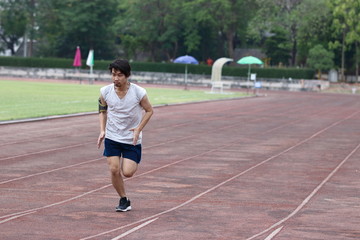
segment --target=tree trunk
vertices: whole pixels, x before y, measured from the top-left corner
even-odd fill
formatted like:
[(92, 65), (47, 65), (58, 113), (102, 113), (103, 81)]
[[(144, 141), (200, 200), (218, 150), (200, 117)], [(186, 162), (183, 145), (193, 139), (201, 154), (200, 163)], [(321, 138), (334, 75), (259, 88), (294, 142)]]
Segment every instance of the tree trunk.
[(297, 48), (297, 43), (296, 38), (293, 42), (292, 50), (292, 54), (290, 55), (292, 55), (291, 60), (291, 66), (295, 66), (296, 62)]
[(6, 44), (8, 49), (10, 49), (11, 53), (11, 56), (14, 56), (16, 52), (15, 51), (15, 45), (16, 39), (10, 38), (10, 39), (9, 41), (5, 41)]
[(354, 82), (358, 83), (359, 81), (358, 76), (359, 78), (359, 62), (358, 57), (359, 59), (358, 48), (358, 41), (355, 42), (356, 50), (356, 59), (355, 57), (356, 63), (356, 81)]
[(319, 68), (318, 71), (318, 80), (321, 80), (322, 72)]
[(11, 56), (14, 56), (16, 52), (15, 51), (13, 44), (10, 48), (9, 46), (9, 48), (11, 52)]
[(343, 31), (342, 47), (341, 66), (341, 75), (340, 79), (342, 83), (343, 82), (345, 81), (344, 75), (344, 71), (345, 57), (345, 31)]
[(291, 66), (295, 66), (296, 62), (297, 54), (297, 28), (296, 24), (293, 24), (291, 27), (291, 34), (292, 42), (291, 59)]
[[(30, 42), (28, 51), (27, 56), (32, 57), (33, 55), (34, 36), (35, 20), (34, 13), (35, 15), (35, 0), (31, 0), (30, 3), (30, 36)], [(27, 43), (28, 42), (24, 43), (27, 44)]]
[(233, 46), (234, 32), (230, 30), (229, 31), (228, 30), (226, 34), (227, 42), (228, 52), (229, 58), (234, 58), (234, 44)]

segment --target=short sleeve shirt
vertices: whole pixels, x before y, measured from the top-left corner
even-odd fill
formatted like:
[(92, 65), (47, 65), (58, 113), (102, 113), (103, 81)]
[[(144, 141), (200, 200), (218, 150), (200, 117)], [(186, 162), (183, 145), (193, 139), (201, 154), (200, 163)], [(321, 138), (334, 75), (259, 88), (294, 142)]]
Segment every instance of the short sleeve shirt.
[[(106, 133), (105, 137), (114, 141), (127, 144), (133, 144), (133, 131), (129, 130), (135, 128), (140, 124), (143, 114), (143, 109), (140, 104), (140, 102), (146, 94), (146, 90), (136, 84), (130, 83), (129, 88), (125, 96), (121, 98), (116, 94), (114, 84), (112, 84), (105, 86), (100, 89), (101, 94), (108, 106), (107, 114)], [(141, 144), (142, 138), (142, 133), (140, 133), (139, 138), (137, 144)]]

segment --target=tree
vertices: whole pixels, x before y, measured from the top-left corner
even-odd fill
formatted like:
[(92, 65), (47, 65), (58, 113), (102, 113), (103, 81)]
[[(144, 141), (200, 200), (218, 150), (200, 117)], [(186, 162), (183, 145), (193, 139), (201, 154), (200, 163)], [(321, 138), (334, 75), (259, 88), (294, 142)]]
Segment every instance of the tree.
[(224, 39), (226, 52), (228, 57), (233, 58), (234, 56), (234, 50), (236, 46), (238, 39), (245, 39), (246, 34), (245, 33), (249, 22), (252, 17), (256, 11), (257, 6), (255, 2), (250, 0), (197, 0), (192, 2), (192, 8), (197, 10), (194, 13), (196, 17), (196, 22), (199, 24), (206, 24), (210, 26)]
[(19, 42), (21, 38), (23, 38), (26, 30), (27, 18), (25, 6), (25, 0), (9, 0), (5, 1), (0, 1), (0, 38), (5, 45), (5, 48), (10, 50), (12, 55), (16, 54), (15, 53), (15, 47)]
[(30, 39), (30, 44), (28, 52), (27, 51), (26, 56), (32, 57), (33, 56), (34, 42), (36, 31), (36, 23), (35, 19), (36, 13), (36, 4), (37, 6), (36, 0), (26, 0), (26, 6), (27, 20), (28, 18), (27, 25), (27, 29), (25, 35), (26, 35), (24, 41), (25, 39), (24, 44), (28, 44), (27, 43), (26, 39), (28, 35)]
[(331, 52), (327, 50), (321, 45), (316, 45), (316, 46), (312, 48), (309, 52), (309, 56), (307, 60), (307, 65), (310, 67), (318, 70), (318, 79), (321, 79), (321, 73), (322, 71), (331, 69), (334, 65), (333, 59), (335, 55)]
[[(125, 51), (130, 57), (134, 57), (138, 51), (146, 52), (150, 53), (150, 61), (160, 61), (164, 59), (170, 60), (175, 57), (182, 41), (182, 29), (184, 19), (182, 15), (182, 1), (172, 0), (150, 0), (146, 1), (138, 0), (128, 0), (120, 2), (119, 7), (123, 17), (116, 20), (117, 35), (123, 45)], [(125, 50), (130, 49), (130, 51)]]
[(303, 0), (255, 0), (260, 7), (254, 20), (251, 24), (252, 29), (252, 34), (261, 34), (260, 39), (274, 28), (279, 29), (281, 28), (288, 33), (287, 37), (289, 42), (291, 43), (291, 59), (290, 64), (295, 65), (297, 59), (298, 41), (298, 34), (299, 22), (302, 20), (297, 18), (297, 9)]
[(355, 56), (356, 72), (356, 78), (358, 82), (359, 66), (359, 58), (358, 60), (359, 52), (358, 47), (360, 39), (360, 4), (359, 0), (329, 0), (329, 5), (332, 10), (334, 19), (333, 20), (333, 25), (336, 34), (342, 34), (342, 42), (336, 41), (332, 42), (331, 46), (334, 48), (341, 46), (342, 50), (341, 59), (341, 80), (344, 81), (345, 57), (345, 52), (347, 45), (355, 44), (356, 52)]
[(65, 9), (67, 7), (64, 1), (50, 0), (37, 0), (38, 4), (36, 10), (36, 20), (38, 27), (36, 34), (36, 38), (38, 42), (38, 55), (48, 57), (56, 57), (58, 53), (57, 47), (58, 43), (59, 36), (63, 34), (63, 25), (61, 15), (62, 9)]
[(331, 24), (332, 18), (330, 10), (327, 4), (327, 0), (319, 0), (315, 1), (311, 0), (303, 0), (303, 2), (299, 5), (296, 18), (301, 19), (299, 23), (298, 34), (298, 50), (297, 63), (301, 65), (305, 64), (310, 49), (319, 44), (326, 46), (331, 39)]
[(146, 1), (138, 0), (128, 0), (121, 2), (120, 6), (125, 15), (125, 17), (117, 21), (118, 34), (122, 44), (126, 44), (125, 49), (136, 49), (142, 51), (150, 51), (150, 60), (172, 59), (180, 54), (190, 54), (201, 59), (216, 55), (233, 57), (234, 50), (240, 39), (245, 39), (245, 34), (248, 21), (251, 17), (251, 12), (256, 10), (252, 0), (188, 0), (184, 1), (170, 0), (150, 0)]
[(272, 65), (276, 65), (281, 63), (287, 65), (289, 61), (290, 57), (290, 51), (291, 47), (287, 39), (286, 34), (283, 29), (277, 29), (272, 31), (271, 31), (273, 35), (269, 37), (265, 40), (264, 47), (264, 51), (266, 55), (270, 58), (270, 62)]
[(76, 46), (81, 46), (81, 49), (86, 52), (90, 49), (95, 49), (95, 58), (104, 59), (114, 58), (117, 54), (115, 47), (115, 35), (113, 29), (113, 21), (116, 14), (116, 0), (94, 0), (90, 1), (82, 0), (65, 0), (61, 1), (51, 0), (39, 0), (37, 21), (39, 26), (39, 38), (43, 44), (42, 49), (42, 55), (51, 55), (59, 57), (73, 58)]
[(308, 49), (318, 43), (318, 41), (323, 41), (324, 35), (327, 31), (329, 25), (328, 8), (326, 4), (326, 0), (256, 0), (259, 7), (259, 9), (256, 16), (251, 23), (249, 34), (257, 39), (260, 43), (270, 35), (273, 29), (283, 29), (287, 34), (287, 39), (291, 47), (290, 52), (291, 58), (290, 65), (301, 63), (302, 59), (298, 59), (299, 47), (306, 52), (302, 54), (306, 56)]

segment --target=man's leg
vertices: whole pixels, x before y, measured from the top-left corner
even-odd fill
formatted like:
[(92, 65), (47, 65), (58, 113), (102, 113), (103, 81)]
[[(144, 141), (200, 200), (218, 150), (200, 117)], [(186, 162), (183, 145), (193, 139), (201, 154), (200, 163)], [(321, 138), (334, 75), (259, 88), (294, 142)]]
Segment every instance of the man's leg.
[(123, 158), (121, 170), (122, 170), (122, 174), (125, 175), (123, 176), (129, 178), (133, 176), (135, 173), (137, 169), (138, 165), (135, 161), (131, 160), (132, 159)]
[(112, 184), (115, 189), (121, 198), (122, 197), (126, 197), (125, 189), (123, 180), (120, 169), (120, 157), (116, 156), (110, 156), (112, 157), (107, 157), (109, 168), (111, 174), (111, 178)]
[[(129, 159), (124, 158), (120, 159), (115, 163), (120, 163), (121, 167), (119, 170), (119, 166), (114, 167), (114, 171), (115, 175), (113, 175), (113, 171), (111, 171), (112, 173), (112, 178), (113, 184), (115, 188), (118, 192), (120, 196), (120, 199), (119, 204), (116, 208), (117, 213), (118, 212), (124, 212), (129, 211), (132, 209), (130, 200), (126, 197), (123, 180), (122, 175), (125, 177), (129, 177), (133, 176), (133, 175), (137, 169), (137, 163)], [(119, 161), (122, 160), (121, 162)], [(122, 181), (117, 181), (120, 180)]]

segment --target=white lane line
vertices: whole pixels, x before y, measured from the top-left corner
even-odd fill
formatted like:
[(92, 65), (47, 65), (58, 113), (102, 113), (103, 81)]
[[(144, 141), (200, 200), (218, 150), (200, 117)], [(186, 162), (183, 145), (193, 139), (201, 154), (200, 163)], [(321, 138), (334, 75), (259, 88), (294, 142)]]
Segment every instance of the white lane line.
[[(160, 216), (178, 209), (194, 201), (204, 195), (229, 182), (264, 164), (273, 159), (287, 152), (308, 141), (314, 138), (325, 131), (338, 124), (350, 118), (360, 112), (360, 111), (352, 114), (346, 118), (338, 121), (323, 129), (314, 134), (309, 137), (273, 156), (259, 163), (236, 175), (207, 190), (195, 196), (189, 200), (179, 205), (164, 211), (145, 218), (139, 220), (129, 224), (116, 228), (90, 236), (80, 239), (84, 240), (91, 239), (97, 237), (116, 231), (120, 230), (126, 227), (146, 221), (155, 217), (159, 217)], [(278, 226), (297, 213), (298, 212), (293, 212), (293, 213), (289, 215), (286, 219), (284, 219), (273, 225), (267, 229), (258, 234), (257, 234), (250, 238), (245, 240), (249, 240), (261, 235)], [(360, 147), (360, 143), (345, 159), (346, 160)], [(297, 208), (299, 212), (299, 210), (304, 206), (302, 206)], [(216, 148), (211, 151), (217, 150)]]
[(273, 238), (274, 237), (282, 230), (283, 226), (281, 226), (281, 227), (272, 232), (269, 236), (268, 236), (263, 240), (272, 240)]
[[(47, 173), (55, 172), (56, 171), (61, 170), (80, 165), (93, 162), (94, 161), (100, 160), (103, 158), (99, 158), (97, 159), (91, 160), (80, 163), (62, 167), (49, 170), (42, 172), (31, 174), (24, 176), (7, 180), (0, 182), (0, 185), (14, 181), (23, 179), (44, 174)], [(27, 154), (14, 156), (1, 159), (0, 160), (0, 161), (7, 160), (14, 158), (18, 158), (18, 157), (31, 155), (43, 153), (52, 151), (61, 150), (66, 148), (70, 148), (67, 146), (65, 147), (53, 149), (50, 149), (42, 151), (35, 152)], [(162, 143), (149, 146), (143, 148), (144, 150), (173, 142), (179, 141), (196, 136), (198, 134), (194, 134), (189, 136), (175, 139), (176, 140), (169, 141)], [(78, 145), (70, 146), (70, 147), (74, 147), (84, 145), (82, 144)], [(229, 127), (233, 127), (231, 126), (227, 126), (226, 128)], [(84, 143), (87, 144), (89, 143)]]
[[(10, 182), (27, 178), (53, 172), (60, 170), (66, 169), (66, 168), (78, 166), (78, 165), (92, 162), (97, 160), (90, 160), (82, 163), (67, 166), (50, 170), (33, 174), (28, 175), (21, 177), (16, 178), (7, 180), (0, 182), (0, 185), (3, 184)], [(285, 126), (285, 125), (289, 125), (299, 121), (301, 120), (296, 120), (282, 125), (266, 131), (264, 132), (271, 132), (279, 128), (281, 128)], [(168, 144), (169, 142), (166, 142), (162, 143), (149, 146), (143, 148), (144, 150), (163, 145)], [(192, 138), (192, 137), (197, 135), (198, 134), (194, 134), (189, 136), (175, 139), (176, 140), (169, 141), (174, 142), (183, 140), (188, 138)], [(238, 123), (219, 128), (218, 130), (222, 130), (228, 128), (238, 125)], [(252, 122), (262, 121), (262, 119), (258, 119)], [(6, 159), (0, 159), (0, 161), (10, 159), (8, 158)], [(30, 153), (26, 155), (36, 154), (34, 153)], [(50, 149), (46, 151), (51, 151), (54, 149)], [(12, 158), (19, 157), (17, 156), (13, 156)], [(173, 163), (169, 165), (173, 165), (175, 163)], [(38, 152), (36, 153), (40, 153), (42, 152)], [(154, 170), (158, 170), (160, 169), (156, 169)]]
[[(0, 219), (12, 216), (18, 216), (16, 215), (32, 212), (39, 210), (48, 208), (66, 203), (77, 199), (90, 194), (104, 189), (108, 187), (112, 186), (112, 184), (108, 184), (106, 185), (101, 187), (84, 193), (65, 200), (48, 205), (19, 212), (18, 212), (11, 214), (0, 216)], [(204, 154), (218, 150), (219, 149), (214, 149), (197, 155), (179, 160), (171, 163), (151, 170), (135, 176), (130, 179), (124, 179), (124, 181), (126, 181), (137, 178), (162, 169), (167, 167), (190, 159), (195, 158)], [(140, 222), (144, 221), (145, 220), (141, 220)]]
[[(195, 200), (205, 194), (226, 183), (242, 175), (275, 158), (281, 155), (302, 144), (320, 134), (330, 128), (350, 118), (355, 115), (360, 111), (352, 114), (346, 118), (338, 121), (327, 127), (319, 131), (306, 139), (279, 153), (261, 162), (231, 178), (208, 190), (196, 196), (184, 203), (168, 210), (159, 213), (147, 218), (141, 219), (135, 222), (129, 224), (125, 226), (107, 231), (84, 239), (87, 239), (106, 234), (108, 232), (112, 232), (123, 228), (124, 227), (133, 225), (147, 220), (160, 215), (170, 212), (179, 208)], [(55, 206), (72, 201), (95, 192), (99, 191), (108, 187), (112, 186), (112, 183), (104, 186), (87, 192), (65, 200), (48, 205), (11, 214), (0, 216), (0, 219), (21, 214), (32, 212), (32, 213), (38, 210), (49, 208)], [(132, 177), (132, 179), (153, 172), (171, 165), (185, 161), (192, 158), (206, 154), (210, 152), (216, 151), (218, 149), (215, 149), (199, 154), (198, 155), (186, 158), (149, 171), (139, 175)], [(229, 146), (236, 144), (236, 140), (234, 143), (226, 145), (225, 146)], [(274, 226), (269, 229), (274, 227)]]
[[(26, 213), (31, 214), (29, 213), (34, 213), (38, 210), (40, 210), (48, 208), (62, 204), (75, 200), (90, 194), (101, 190), (106, 188), (112, 186), (112, 184), (108, 184), (99, 188), (89, 191), (79, 195), (75, 196), (71, 198), (66, 199), (62, 201), (47, 205), (40, 207), (27, 210), (10, 214), (6, 215), (0, 216), (0, 219), (9, 217), (14, 216), (18, 216)], [(2, 223), (1, 221), (0, 223)]]
[(30, 139), (22, 138), (21, 140), (10, 142), (1, 143), (0, 146), (1, 147), (7, 146), (10, 145), (26, 143), (35, 141), (37, 139), (42, 139), (46, 138), (47, 139), (51, 139), (49, 138), (54, 139), (60, 137), (65, 137), (68, 135), (45, 135), (37, 137), (33, 137)]
[(122, 238), (136, 231), (157, 220), (159, 218), (155, 218), (155, 219), (150, 220), (126, 232), (116, 237), (111, 239), (112, 240), (117, 240)]
[(94, 142), (92, 140), (91, 142), (81, 143), (83, 144), (71, 145), (57, 148), (49, 149), (41, 151), (29, 153), (18, 155), (13, 156), (9, 157), (1, 158), (0, 161), (3, 161), (16, 158), (28, 156), (33, 155), (44, 153), (55, 151), (62, 150), (66, 149), (73, 148), (85, 145), (92, 143)]
[(37, 173), (24, 176), (0, 182), (0, 185), (3, 184), (11, 182), (18, 180), (25, 179), (27, 178), (36, 176), (48, 173), (50, 173), (61, 170), (65, 169), (82, 165), (97, 161), (104, 159), (104, 157), (103, 157), (95, 159), (91, 160), (90, 160), (83, 162), (75, 164), (62, 167)]
[(337, 166), (321, 183), (312, 191), (310, 195), (308, 195), (296, 209), (290, 214), (288, 216), (277, 222), (268, 228), (259, 233), (252, 236), (252, 237), (245, 239), (247, 240), (251, 240), (259, 236), (260, 236), (274, 228), (282, 224), (289, 219), (299, 212), (311, 199), (323, 186), (341, 167), (360, 147), (360, 144), (358, 144), (357, 147), (350, 152), (345, 159), (340, 162)]
[(32, 212), (28, 212), (23, 214), (18, 215), (5, 219), (1, 221), (0, 220), (0, 224), (4, 223), (11, 220), (24, 216), (30, 214), (37, 212), (35, 211), (30, 211)]
[[(40, 175), (57, 171), (65, 169), (87, 163), (90, 163), (94, 161), (100, 160), (101, 158), (98, 159), (86, 161), (82, 163), (67, 166), (41, 172), (28, 175), (12, 179), (6, 180), (2, 182), (0, 182), (0, 185), (18, 180), (20, 180), (31, 177)], [(271, 132), (279, 128), (281, 128), (285, 126), (297, 122), (301, 120), (296, 120), (282, 125), (266, 131), (264, 132)], [(175, 139), (169, 142), (174, 142), (179, 141), (196, 136), (198, 134), (194, 134), (189, 136)], [(156, 147), (170, 143), (168, 142), (163, 142), (165, 143), (161, 143), (145, 147), (142, 149), (148, 149)], [(238, 125), (238, 123), (219, 128), (218, 130), (222, 130), (228, 128)], [(178, 162), (175, 162), (168, 165), (161, 167), (163, 168), (168, 166), (173, 165)], [(262, 119), (258, 119), (253, 122), (262, 121)], [(35, 153), (30, 153), (26, 155), (37, 154)], [(0, 161), (3, 160), (7, 160), (8, 158), (6, 159), (0, 159)], [(54, 149), (50, 149), (46, 151), (51, 151)], [(160, 169), (155, 169), (152, 171), (156, 171)], [(12, 158), (19, 157), (17, 156), (13, 156)], [(179, 160), (181, 161), (186, 160), (188, 159), (182, 159), (184, 160)], [(145, 174), (141, 174), (138, 176), (143, 175)], [(36, 153), (40, 153), (42, 152), (38, 152)], [(188, 158), (191, 159), (192, 157)], [(145, 173), (146, 174), (150, 172)]]
[[(102, 236), (109, 233), (120, 230), (127, 227), (143, 222), (168, 213), (176, 210), (184, 206), (189, 204), (197, 199), (210, 192), (220, 187), (246, 173), (261, 165), (262, 165), (267, 162), (274, 158), (276, 156), (273, 156), (253, 166), (242, 172), (241, 172), (234, 176), (216, 185), (184, 202), (176, 206), (164, 211), (158, 213), (153, 215), (128, 224), (117, 228), (111, 229), (107, 231), (99, 233), (98, 234), (81, 238), (81, 240), (85, 240), (90, 239), (97, 237)], [(288, 151), (289, 150), (284, 150), (283, 152), (276, 155), (277, 156), (281, 155), (283, 153)]]
[[(102, 158), (98, 158), (100, 159), (91, 160), (80, 163), (62, 167), (54, 169), (28, 175), (3, 181), (4, 182), (0, 182), (0, 185), (3, 184), (31, 177), (53, 172), (77, 166), (83, 164), (90, 163), (94, 161), (100, 160)], [(142, 149), (148, 149), (156, 147), (167, 144), (173, 142), (175, 142), (191, 138), (198, 135), (198, 134), (199, 133), (188, 136), (174, 139), (174, 140), (169, 141), (145, 147)], [(56, 149), (50, 149), (42, 151), (26, 154), (27, 155), (26, 156), (30, 155), (43, 153), (51, 151), (55, 151), (63, 148), (58, 148)], [(0, 161), (4, 160), (8, 160), (14, 158), (20, 157), (25, 155), (16, 155), (18, 156), (14, 156), (6, 158), (0, 159)], [(220, 130), (232, 127), (238, 125), (238, 123), (232, 125), (223, 127), (218, 129), (219, 130)], [(169, 164), (172, 165), (174, 164)], [(159, 169), (154, 169), (157, 170)]]
[[(7, 217), (21, 214), (31, 212), (38, 210), (44, 209), (58, 205), (72, 201), (95, 192), (99, 191), (108, 187), (112, 186), (112, 184), (108, 184), (106, 185), (101, 187), (84, 193), (68, 199), (62, 201), (36, 208), (10, 214), (6, 215), (0, 216), (0, 219), (5, 218)], [(182, 159), (179, 160), (163, 166), (156, 168), (135, 176), (130, 179), (124, 179), (124, 181), (126, 181), (137, 178), (162, 169), (181, 162), (186, 161), (193, 158), (199, 157), (199, 156), (213, 152), (224, 147), (224, 146), (217, 148), (197, 155)]]

